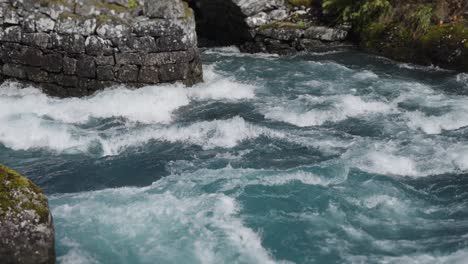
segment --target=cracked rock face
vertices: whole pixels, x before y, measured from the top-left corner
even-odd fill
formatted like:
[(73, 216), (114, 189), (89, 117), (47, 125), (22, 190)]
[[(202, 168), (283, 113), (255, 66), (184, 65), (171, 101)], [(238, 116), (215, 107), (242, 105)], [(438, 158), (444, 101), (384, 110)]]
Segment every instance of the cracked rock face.
[(52, 217), (49, 210), (47, 200), (39, 188), (30, 181), (7, 167), (0, 165), (0, 260), (4, 263), (44, 264), (55, 263), (54, 232)]
[[(181, 0), (21, 0), (0, 0), (0, 80), (11, 78), (26, 82), (38, 83), (48, 95), (61, 97), (86, 96), (106, 87), (122, 84), (133, 87), (169, 82), (181, 81), (187, 85), (192, 85), (202, 80), (200, 56), (197, 47), (197, 38), (195, 30), (195, 21), (193, 11)], [(144, 58), (156, 56), (161, 57), (150, 64)], [(168, 68), (177, 69), (170, 74), (166, 73)]]

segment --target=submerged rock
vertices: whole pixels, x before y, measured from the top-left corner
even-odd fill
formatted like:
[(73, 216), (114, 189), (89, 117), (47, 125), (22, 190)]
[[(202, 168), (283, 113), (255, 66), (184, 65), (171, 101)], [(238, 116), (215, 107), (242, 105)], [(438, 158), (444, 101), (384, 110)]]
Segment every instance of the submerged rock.
[(30, 181), (7, 167), (0, 165), (0, 257), (1, 263), (44, 264), (55, 263), (54, 234), (53, 220), (49, 210), (47, 200), (39, 188)]

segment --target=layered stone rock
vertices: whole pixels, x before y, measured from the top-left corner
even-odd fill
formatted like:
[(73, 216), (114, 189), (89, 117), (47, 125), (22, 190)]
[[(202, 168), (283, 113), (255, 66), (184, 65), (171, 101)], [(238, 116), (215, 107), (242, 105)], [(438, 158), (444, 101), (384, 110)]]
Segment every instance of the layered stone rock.
[(197, 0), (198, 14), (197, 24), (200, 37), (215, 39), (214, 45), (236, 44), (240, 46), (241, 50), (249, 52), (269, 52), (283, 54), (304, 50), (326, 49), (352, 45), (346, 42), (349, 29), (343, 26), (336, 28), (325, 27), (318, 22), (311, 6), (294, 5), (287, 1), (281, 0)]
[(52, 217), (49, 210), (47, 200), (39, 188), (30, 181), (4, 166), (0, 164), (0, 257), (1, 263), (36, 264), (48, 264), (55, 263), (54, 232)]
[(197, 40), (193, 11), (181, 0), (162, 1), (158, 0), (27, 0), (20, 1), (10, 0), (0, 1), (0, 74), (2, 78), (10, 78), (37, 83), (50, 95), (62, 97), (89, 95), (100, 89), (119, 84), (135, 87), (166, 82), (181, 81), (189, 86), (202, 80), (202, 71), (199, 53), (197, 49)]

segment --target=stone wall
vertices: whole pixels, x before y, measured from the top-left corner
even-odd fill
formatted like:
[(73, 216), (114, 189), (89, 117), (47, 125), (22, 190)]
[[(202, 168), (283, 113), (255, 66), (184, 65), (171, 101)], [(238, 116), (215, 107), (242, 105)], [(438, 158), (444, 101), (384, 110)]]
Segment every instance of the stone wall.
[(0, 78), (12, 78), (39, 84), (47, 94), (61, 97), (89, 95), (100, 89), (118, 84), (136, 87), (152, 84), (179, 81), (189, 85), (202, 81), (202, 69), (198, 50), (193, 12), (182, 0), (161, 1), (157, 0), (85, 0), (0, 0)]

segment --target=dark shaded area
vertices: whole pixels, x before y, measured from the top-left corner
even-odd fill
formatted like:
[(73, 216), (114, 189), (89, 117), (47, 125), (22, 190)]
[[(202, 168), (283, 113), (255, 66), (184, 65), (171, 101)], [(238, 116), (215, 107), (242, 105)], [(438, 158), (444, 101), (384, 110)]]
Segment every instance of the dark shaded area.
[(196, 19), (197, 33), (200, 47), (226, 46), (231, 45), (239, 45), (251, 39), (250, 33), (247, 31), (249, 29), (244, 20), (245, 16), (238, 7), (232, 1), (218, 0), (187, 0), (190, 7), (194, 10)]

